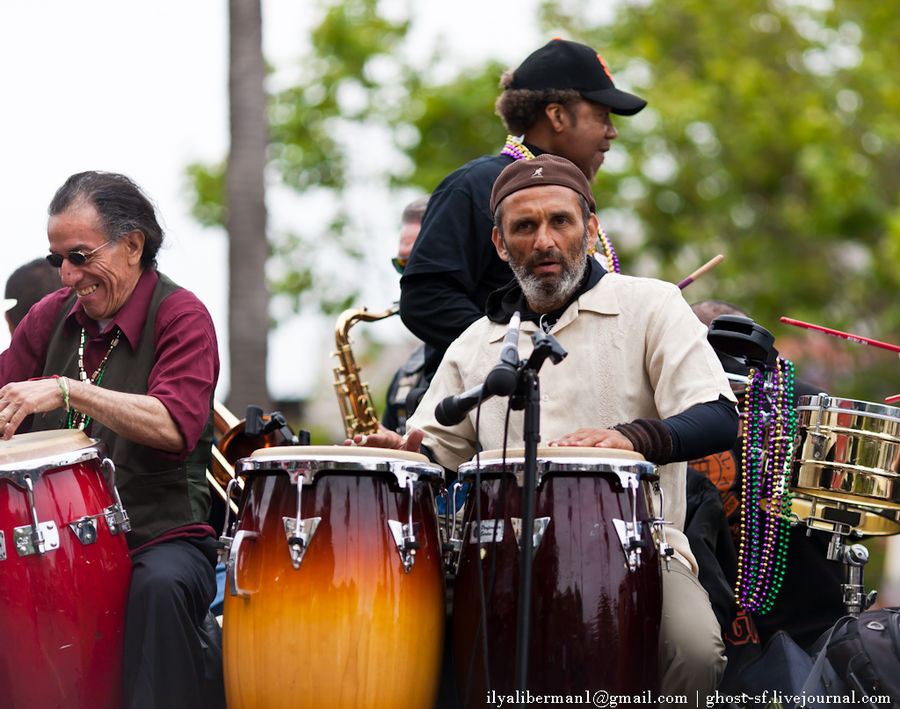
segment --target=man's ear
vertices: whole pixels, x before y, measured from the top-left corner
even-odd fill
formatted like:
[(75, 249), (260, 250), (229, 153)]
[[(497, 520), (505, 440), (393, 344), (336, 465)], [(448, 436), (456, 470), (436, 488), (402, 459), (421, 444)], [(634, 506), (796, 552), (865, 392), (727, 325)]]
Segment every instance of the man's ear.
[(509, 258), (507, 249), (502, 237), (497, 227), (494, 227), (492, 231), (492, 240), (499, 256), (503, 261), (508, 262)]
[(599, 221), (596, 215), (592, 213), (589, 218), (587, 226), (588, 232), (588, 246), (587, 253), (592, 253), (595, 249), (597, 245), (599, 229)]
[(128, 233), (122, 238), (129, 263), (136, 264), (140, 263), (143, 252), (145, 237), (142, 231), (137, 229)]
[(548, 122), (553, 132), (560, 133), (564, 131), (569, 121), (569, 114), (565, 106), (559, 103), (550, 103), (543, 109)]

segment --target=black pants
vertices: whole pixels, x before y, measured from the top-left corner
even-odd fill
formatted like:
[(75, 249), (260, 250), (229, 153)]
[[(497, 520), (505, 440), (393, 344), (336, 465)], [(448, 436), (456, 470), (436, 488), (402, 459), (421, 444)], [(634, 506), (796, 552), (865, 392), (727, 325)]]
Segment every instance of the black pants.
[(186, 708), (203, 708), (221, 705), (222, 688), (211, 686), (206, 638), (201, 629), (216, 591), (215, 572), (209, 558), (194, 540), (173, 540), (152, 545), (132, 556), (132, 577), (126, 617), (124, 663), (124, 705), (127, 709)]

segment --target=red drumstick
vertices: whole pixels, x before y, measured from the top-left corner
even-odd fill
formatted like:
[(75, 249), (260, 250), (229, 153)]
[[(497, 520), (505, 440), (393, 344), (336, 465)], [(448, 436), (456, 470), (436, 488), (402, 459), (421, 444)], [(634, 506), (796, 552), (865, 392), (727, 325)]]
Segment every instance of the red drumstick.
[(811, 324), (785, 317), (780, 317), (781, 322), (792, 325), (818, 331), (854, 342), (868, 345), (888, 350), (896, 353), (900, 353), (900, 346), (871, 339), (839, 331), (825, 327)]
[(719, 254), (691, 274), (686, 278), (677, 284), (680, 290), (682, 289), (691, 283), (697, 278), (705, 273), (722, 261), (725, 257), (721, 254)]
[(886, 398), (885, 403), (890, 404), (897, 403), (895, 402), (900, 402), (900, 394), (898, 394)]

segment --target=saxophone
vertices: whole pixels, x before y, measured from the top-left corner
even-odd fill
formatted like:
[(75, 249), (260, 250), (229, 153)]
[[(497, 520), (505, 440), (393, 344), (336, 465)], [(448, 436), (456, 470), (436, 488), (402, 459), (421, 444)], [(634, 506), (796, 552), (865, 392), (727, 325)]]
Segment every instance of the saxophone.
[(335, 335), (337, 351), (331, 355), (339, 358), (339, 365), (333, 369), (335, 379), (334, 384), (346, 435), (349, 439), (358, 434), (371, 434), (379, 431), (379, 421), (372, 403), (367, 383), (361, 381), (359, 367), (355, 360), (350, 343), (349, 331), (358, 321), (373, 322), (395, 315), (399, 310), (399, 304), (395, 304), (382, 313), (372, 314), (364, 307), (360, 309), (348, 309), (341, 313), (336, 322)]

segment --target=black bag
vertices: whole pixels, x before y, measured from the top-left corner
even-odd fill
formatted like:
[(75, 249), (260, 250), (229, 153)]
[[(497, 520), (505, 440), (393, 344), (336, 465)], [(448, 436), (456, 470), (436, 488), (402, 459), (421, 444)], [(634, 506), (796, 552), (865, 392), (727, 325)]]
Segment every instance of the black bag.
[[(769, 700), (776, 696), (784, 698), (800, 696), (813, 669), (813, 660), (785, 631), (778, 631), (773, 635), (764, 648), (760, 657), (743, 668), (736, 680), (734, 691), (746, 695), (744, 706), (748, 709), (761, 709), (770, 705)], [(782, 707), (793, 707), (797, 705), (789, 700), (782, 700)], [(811, 686), (812, 691), (822, 694), (821, 684)]]
[[(846, 616), (836, 623), (824, 648), (826, 659), (822, 673), (822, 681), (828, 694), (844, 696), (853, 694), (867, 706), (885, 708), (900, 707), (900, 608), (881, 608), (865, 611), (857, 618)], [(871, 698), (888, 698), (880, 703), (873, 702)]]

